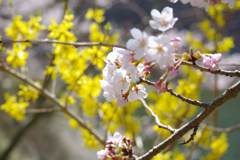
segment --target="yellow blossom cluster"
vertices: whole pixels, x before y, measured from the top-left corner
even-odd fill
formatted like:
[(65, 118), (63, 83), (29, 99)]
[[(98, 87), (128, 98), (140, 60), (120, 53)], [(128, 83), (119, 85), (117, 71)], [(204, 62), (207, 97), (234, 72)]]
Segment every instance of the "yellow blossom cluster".
[(191, 33), (189, 32), (187, 36), (187, 40), (193, 49), (199, 49), (204, 53), (226, 53), (230, 51), (234, 46), (234, 41), (233, 37), (223, 35), (222, 30), (224, 30), (227, 24), (226, 23), (226, 16), (228, 16), (227, 12), (231, 13), (232, 11), (240, 9), (239, 8), (240, 3), (236, 1), (237, 5), (236, 4), (234, 8), (229, 8), (227, 5), (223, 3), (219, 3), (214, 5), (209, 6), (207, 12), (209, 16), (209, 17), (204, 19), (197, 24), (199, 29), (203, 36), (202, 38), (196, 37)]
[(29, 103), (35, 101), (38, 97), (38, 93), (36, 90), (29, 86), (25, 85), (20, 85), (18, 90), (17, 95), (12, 95), (6, 94), (4, 98), (5, 98), (5, 103), (2, 104), (0, 108), (2, 110), (9, 114), (11, 117), (18, 121), (21, 121), (25, 119), (26, 114), (26, 110), (29, 106)]
[[(37, 39), (40, 33), (40, 31), (45, 29), (45, 26), (44, 26), (40, 24), (41, 20), (41, 17), (32, 17), (28, 20), (30, 21), (24, 21), (22, 17), (23, 16), (18, 16), (14, 17), (12, 22), (5, 30), (7, 36), (13, 40), (33, 40)], [(31, 44), (29, 43), (14, 43), (12, 49), (6, 50), (7, 55), (7, 59), (6, 57), (7, 62), (13, 66), (15, 68), (25, 67), (28, 57), (29, 54), (27, 50), (26, 52), (27, 47), (31, 46)]]

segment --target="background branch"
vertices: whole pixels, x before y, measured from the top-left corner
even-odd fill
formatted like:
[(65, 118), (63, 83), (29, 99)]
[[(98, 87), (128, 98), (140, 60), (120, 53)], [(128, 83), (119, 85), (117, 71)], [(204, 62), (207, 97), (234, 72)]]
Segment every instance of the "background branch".
[(7, 44), (22, 43), (30, 43), (34, 45), (35, 44), (54, 44), (67, 45), (71, 45), (75, 47), (85, 47), (98, 46), (111, 47), (115, 47), (124, 49), (128, 50), (125, 46), (113, 44), (106, 43), (100, 42), (67, 42), (55, 40), (45, 39), (41, 39), (43, 40), (0, 40), (0, 44), (7, 45)]
[(187, 65), (195, 68), (205, 72), (209, 72), (213, 74), (216, 74), (223, 75), (231, 77), (240, 77), (240, 72), (239, 70), (229, 71), (220, 69), (216, 69), (212, 70), (208, 68), (201, 66), (195, 63), (194, 65), (192, 62), (183, 61), (182, 63), (183, 65)]
[[(2, 153), (1, 152), (0, 158), (1, 160), (5, 160), (8, 159), (8, 158), (11, 153), (16, 147), (19, 144), (21, 140), (24, 136), (39, 120), (43, 118), (43, 115), (41, 115), (35, 114), (37, 115), (33, 115), (29, 121), (27, 121), (27, 123), (20, 127), (15, 134), (8, 145)], [(51, 82), (51, 77), (50, 75), (46, 75), (44, 78), (42, 86), (42, 90), (43, 89), (49, 88), (48, 87)], [(42, 106), (45, 100), (45, 98), (41, 93), (35, 103), (35, 107), (37, 107)], [(54, 58), (54, 56), (53, 56), (50, 61), (49, 66), (51, 66)], [(48, 116), (50, 114), (45, 114), (44, 117)], [(0, 62), (3, 63), (5, 62)]]
[(45, 90), (38, 86), (35, 82), (21, 74), (17, 72), (11, 68), (6, 65), (2, 63), (0, 65), (0, 69), (5, 72), (11, 75), (25, 83), (31, 86), (41, 93), (44, 96), (48, 99), (54, 104), (61, 109), (62, 112), (76, 121), (80, 127), (87, 130), (91, 135), (95, 137), (95, 138), (101, 145), (105, 145), (105, 144), (104, 140), (97, 135), (93, 129), (92, 129), (88, 126), (86, 124), (83, 120), (72, 113), (63, 105), (59, 102), (57, 98), (46, 90)]

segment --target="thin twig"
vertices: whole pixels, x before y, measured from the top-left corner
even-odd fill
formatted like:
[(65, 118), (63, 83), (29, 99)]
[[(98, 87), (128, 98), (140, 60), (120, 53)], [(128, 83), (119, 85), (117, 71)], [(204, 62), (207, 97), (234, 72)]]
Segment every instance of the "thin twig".
[[(22, 43), (41, 44), (56, 44), (67, 45), (71, 45), (77, 47), (85, 47), (98, 46), (102, 46), (109, 47), (114, 48), (112, 47), (120, 48), (128, 50), (125, 46), (121, 45), (105, 43), (101, 42), (67, 42), (55, 40), (45, 39), (40, 39), (38, 40), (2, 40), (1, 39), (0, 44), (6, 45), (4, 44)], [(182, 61), (181, 64), (186, 65), (188, 65), (198, 69), (202, 71), (209, 72), (214, 74), (218, 74), (233, 77), (240, 77), (240, 72), (239, 70), (229, 71), (218, 69), (211, 70), (211, 69), (195, 64), (191, 63), (193, 62)]]
[(28, 109), (26, 112), (26, 113), (31, 114), (37, 114), (46, 113), (57, 112), (62, 111), (58, 108), (36, 108), (32, 109)]
[[(208, 107), (208, 104), (200, 101), (191, 99), (183, 96), (175, 92), (171, 89), (168, 88), (167, 91), (169, 93), (173, 96), (174, 96), (182, 100), (183, 101), (193, 105), (198, 106), (205, 108)], [(140, 82), (142, 82), (149, 85), (154, 86), (155, 84), (156, 83), (145, 79), (140, 79)]]
[(151, 114), (153, 116), (158, 127), (161, 128), (165, 129), (172, 133), (176, 132), (175, 131), (175, 129), (170, 126), (166, 125), (161, 123), (158, 117), (150, 107), (149, 107), (144, 99), (140, 99), (140, 100), (144, 106)]
[(115, 47), (124, 49), (129, 50), (124, 46), (120, 45), (112, 44), (101, 42), (68, 42), (55, 40), (45, 39), (41, 39), (37, 40), (2, 40), (1, 39), (0, 44), (6, 45), (6, 44), (23, 43), (40, 44), (56, 44), (65, 45), (69, 45), (77, 47), (85, 47), (98, 46), (111, 47), (111, 48)]
[(193, 64), (192, 62), (183, 61), (182, 63), (183, 65), (187, 65), (195, 68), (205, 72), (209, 72), (215, 74), (223, 75), (233, 77), (240, 77), (240, 70), (228, 71), (229, 70), (216, 69), (212, 70), (208, 68), (201, 66), (197, 64)]
[(17, 72), (8, 66), (4, 65), (6, 64), (1, 63), (0, 65), (0, 69), (5, 72), (11, 75), (29, 85), (36, 89), (38, 91), (47, 98), (53, 103), (61, 109), (61, 111), (70, 117), (78, 122), (79, 126), (80, 126), (84, 129), (85, 129), (98, 140), (101, 145), (105, 145), (105, 144), (104, 140), (97, 135), (93, 129), (92, 129), (88, 126), (86, 124), (82, 119), (72, 113), (63, 105), (59, 102), (57, 98), (46, 90), (43, 89), (39, 86), (33, 81), (25, 76)]
[(189, 104), (190, 104), (201, 107), (205, 108), (208, 107), (208, 104), (200, 101), (191, 99), (181, 95), (182, 94), (179, 94), (175, 92), (171, 89), (168, 89), (167, 92), (176, 97), (182, 100), (183, 101), (188, 103)]
[(211, 126), (207, 124), (201, 124), (205, 126), (206, 126), (206, 127), (211, 129), (216, 132), (223, 132), (227, 133), (234, 132), (235, 131), (240, 130), (240, 124), (232, 125), (234, 126), (226, 127), (224, 128)]

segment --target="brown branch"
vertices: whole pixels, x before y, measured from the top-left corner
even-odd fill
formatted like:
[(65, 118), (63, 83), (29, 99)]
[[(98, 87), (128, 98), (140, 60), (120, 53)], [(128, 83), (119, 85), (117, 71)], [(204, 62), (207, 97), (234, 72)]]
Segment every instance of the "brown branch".
[[(67, 45), (71, 45), (77, 47), (85, 47), (98, 46), (111, 47), (111, 48), (115, 47), (124, 49), (128, 50), (132, 52), (132, 51), (128, 49), (124, 46), (122, 45), (112, 44), (101, 42), (67, 42), (55, 40), (46, 39), (32, 40), (11, 40), (7, 39), (9, 40), (0, 40), (0, 44), (7, 45), (5, 44), (22, 43), (41, 44), (54, 44)], [(195, 64), (191, 62), (185, 61), (181, 61), (181, 64), (191, 66), (202, 71), (209, 72), (214, 74), (218, 74), (233, 77), (240, 77), (240, 71), (238, 70), (230, 71), (218, 69), (212, 70), (208, 68), (201, 66), (195, 63)]]
[(168, 89), (167, 92), (176, 97), (182, 100), (183, 101), (188, 103), (189, 104), (190, 104), (201, 107), (205, 108), (208, 107), (208, 104), (197, 100), (193, 100), (184, 96), (181, 95), (175, 92), (171, 89)]
[(59, 102), (57, 98), (46, 90), (43, 89), (35, 83), (35, 82), (21, 74), (17, 72), (11, 68), (6, 65), (2, 63), (0, 63), (0, 69), (5, 72), (9, 74), (27, 84), (31, 86), (41, 93), (44, 96), (61, 109), (61, 111), (70, 117), (78, 122), (78, 125), (84, 129), (85, 129), (98, 140), (101, 145), (105, 145), (105, 144), (104, 140), (99, 137), (95, 132), (95, 131), (88, 126), (87, 126), (83, 120), (72, 113), (63, 105)]
[(230, 99), (237, 96), (240, 91), (240, 81), (239, 81), (233, 85), (229, 88), (223, 93), (218, 97), (210, 103), (209, 103), (207, 108), (201, 112), (194, 118), (190, 121), (188, 122), (178, 129), (170, 136), (162, 142), (153, 147), (147, 152), (141, 156), (136, 159), (139, 160), (149, 160), (166, 148), (170, 145), (174, 143), (185, 134), (190, 130), (197, 126), (198, 125), (207, 117), (214, 111), (220, 107), (223, 104)]
[(195, 63), (194, 65), (192, 62), (184, 61), (182, 63), (183, 65), (187, 65), (195, 68), (205, 72), (210, 72), (208, 73), (223, 75), (233, 77), (240, 77), (240, 70), (228, 71), (229, 70), (216, 69), (212, 70), (208, 68), (201, 66)]
[(6, 45), (6, 44), (23, 43), (40, 44), (55, 44), (66, 45), (70, 45), (76, 47), (86, 47), (97, 46), (112, 47), (110, 48), (115, 47), (120, 48), (128, 50), (125, 46), (119, 45), (100, 42), (68, 42), (55, 40), (45, 39), (41, 39), (39, 40), (2, 40), (1, 39), (0, 44)]
[[(198, 106), (205, 108), (208, 107), (208, 104), (200, 101), (191, 99), (179, 94), (175, 92), (171, 89), (168, 88), (167, 91), (169, 93), (173, 96), (175, 96), (177, 98), (182, 100), (183, 101), (193, 105)], [(149, 85), (154, 86), (155, 84), (154, 82), (144, 79), (140, 79), (140, 82), (142, 82)]]

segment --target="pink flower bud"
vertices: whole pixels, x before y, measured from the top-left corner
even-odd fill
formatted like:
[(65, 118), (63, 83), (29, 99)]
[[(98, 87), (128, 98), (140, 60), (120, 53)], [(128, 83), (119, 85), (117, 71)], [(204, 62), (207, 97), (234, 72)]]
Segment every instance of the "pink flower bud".
[(170, 41), (170, 46), (171, 44), (174, 48), (178, 48), (181, 47), (182, 43), (181, 44), (182, 40), (180, 37), (176, 37)]
[(222, 55), (218, 53), (219, 54), (204, 55), (202, 55), (202, 62), (204, 66), (210, 69), (211, 69), (211, 70), (216, 68), (221, 59), (221, 57)]
[(161, 80), (158, 81), (154, 83), (156, 84), (154, 85), (156, 89), (160, 92), (166, 92), (167, 90), (167, 83), (165, 81)]

